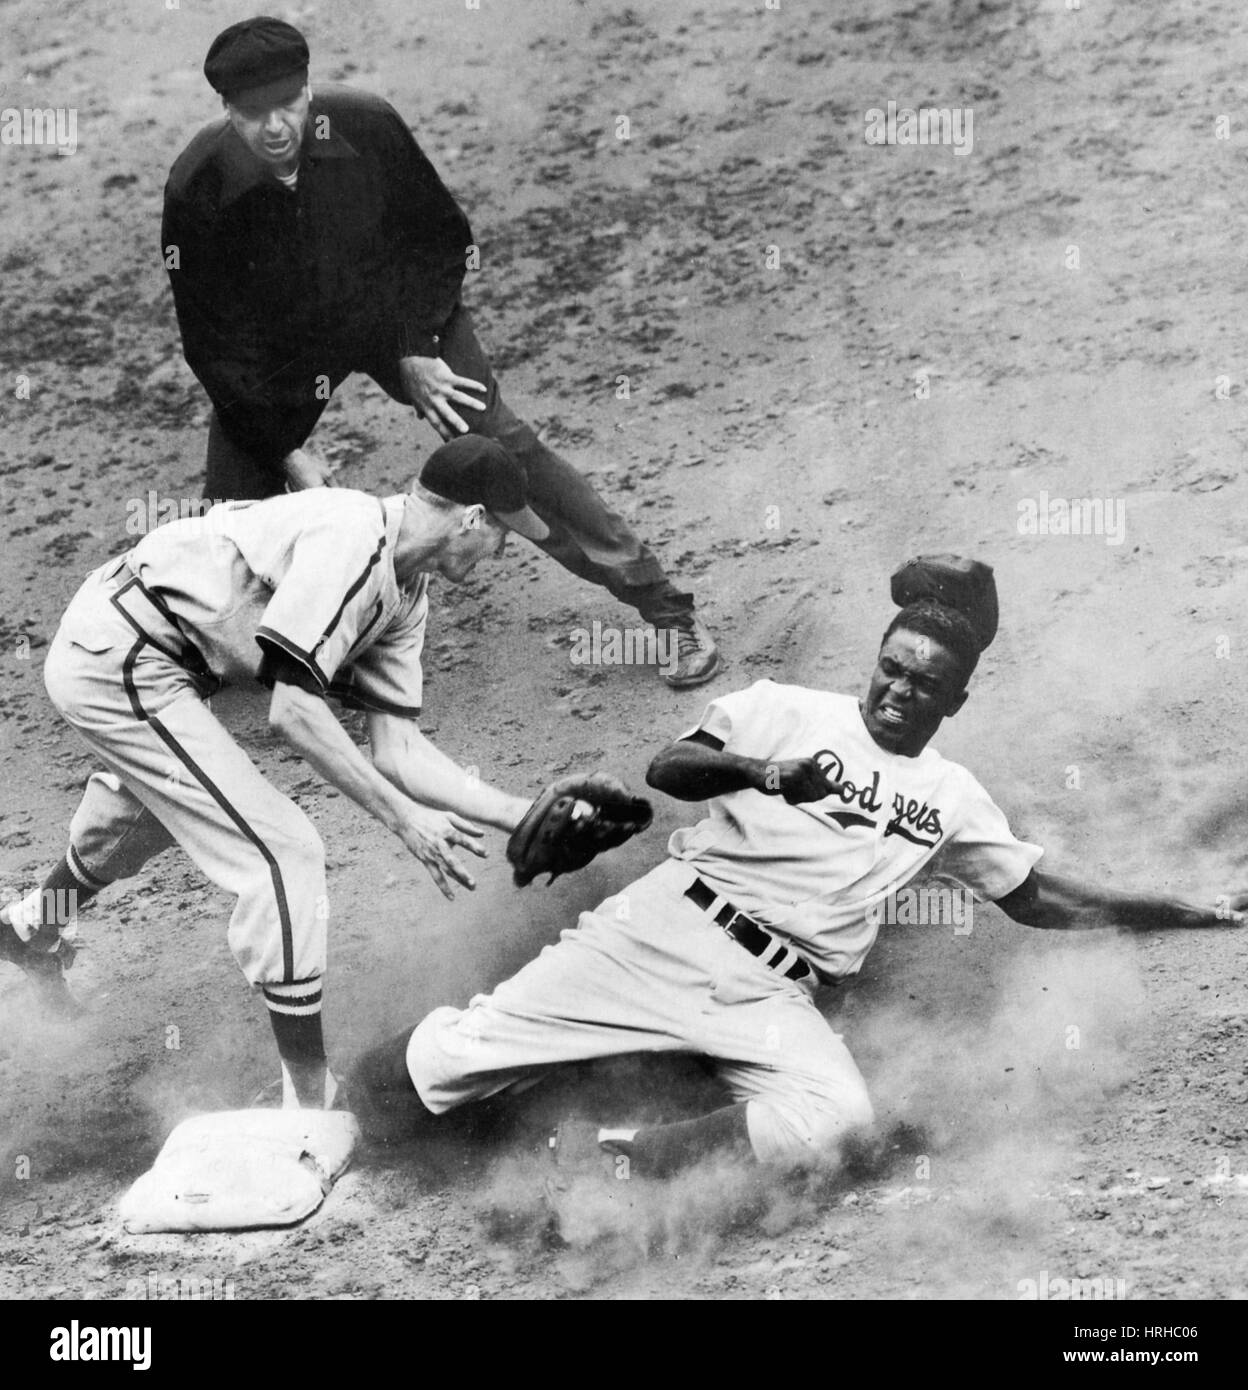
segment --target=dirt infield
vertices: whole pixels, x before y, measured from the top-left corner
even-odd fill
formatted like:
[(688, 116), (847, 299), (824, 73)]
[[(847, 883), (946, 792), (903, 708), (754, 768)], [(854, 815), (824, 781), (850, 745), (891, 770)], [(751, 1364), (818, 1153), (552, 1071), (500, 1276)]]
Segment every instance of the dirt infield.
[[(674, 693), (649, 668), (573, 661), (578, 631), (628, 627), (634, 616), (514, 538), (503, 561), (433, 595), (423, 728), (450, 754), (518, 792), (569, 769), (602, 766), (639, 785), (652, 752), (696, 721), (707, 697), (767, 677), (856, 693), (869, 675), (895, 564), (916, 551), (972, 551), (996, 566), (1002, 630), (938, 748), (971, 768), (1055, 871), (1206, 900), (1248, 884), (1241, 749), (1248, 585), (1245, 355), (1236, 216), (1248, 210), (1238, 8), (1225, 0), (1067, 5), (1061, 0), (777, 0), (508, 0), (461, 6), (382, 1), (281, 10), (310, 36), (316, 79), (352, 82), (394, 102), (469, 214), (482, 256), (465, 290), (509, 398), (588, 473), (695, 592), (727, 661), (709, 688)], [(292, 1233), (186, 1239), (122, 1237), (111, 1206), (183, 1114), (246, 1103), (277, 1068), (267, 1022), (226, 949), (228, 902), (174, 852), (85, 912), (74, 985), (90, 1014), (71, 1026), (39, 1017), (17, 971), (0, 966), (0, 1298), (119, 1298), (150, 1273), (230, 1282), (235, 1298), (1020, 1298), (1029, 1281), (1098, 1279), (1131, 1298), (1244, 1298), (1248, 1231), (1248, 933), (1032, 933), (984, 907), (971, 927), (890, 925), (857, 980), (821, 1002), (859, 1061), (891, 1139), (836, 1180), (777, 1182), (731, 1168), (583, 1199), (583, 1223), (560, 1244), (544, 1235), (537, 1136), (558, 1115), (680, 1117), (715, 1101), (692, 1062), (578, 1069), (536, 1090), (519, 1121), (355, 1167), (319, 1215)], [(200, 491), (207, 401), (183, 362), (159, 247), (160, 194), (172, 158), (218, 107), (198, 68), (212, 36), (246, 7), (9, 0), (2, 108), (75, 110), (75, 149), (1, 141), (3, 346), (0, 888), (25, 891), (58, 855), (90, 761), (47, 703), (38, 668), (60, 612), (86, 572)], [(578, 876), (515, 892), (495, 834), (477, 891), (448, 905), (395, 840), (263, 734), (263, 705), (238, 695), (221, 706), (260, 765), (311, 814), (329, 849), (332, 926), (325, 1029), (335, 1057), (502, 979), (604, 895), (653, 863), (688, 809), (660, 796), (654, 829)], [(312, 441), (352, 487), (398, 491), (435, 439), (369, 381), (341, 388)], [(892, 104), (973, 113), (956, 143), (869, 142)]]

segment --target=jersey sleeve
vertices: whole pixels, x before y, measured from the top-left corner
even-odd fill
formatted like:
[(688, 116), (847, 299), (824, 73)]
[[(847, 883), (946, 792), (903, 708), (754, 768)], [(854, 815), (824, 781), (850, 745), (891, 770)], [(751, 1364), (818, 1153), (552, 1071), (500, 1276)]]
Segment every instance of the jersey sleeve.
[(933, 865), (935, 875), (965, 887), (980, 901), (996, 901), (1021, 885), (1043, 854), (1041, 847), (1015, 837), (1003, 813), (980, 784), (967, 772), (956, 829), (942, 846)]
[(338, 673), (329, 691), (350, 708), (396, 715), (414, 719), (420, 715), (423, 695), (423, 673), (421, 661), (428, 615), (427, 578), (422, 575), (419, 589), (378, 640)]
[(334, 517), (304, 531), (295, 540), (289, 565), (274, 589), (255, 636), (263, 651), (278, 649), (310, 671), (321, 693), (327, 693), (350, 652), (370, 636), (383, 616), (383, 560), (387, 544), (384, 509), (377, 502), (375, 518), (370, 511)]
[(257, 677), (258, 683), (271, 691), (278, 682), (296, 686), (319, 698), (324, 693), (309, 668), (282, 649), (270, 644), (264, 651)]
[(750, 687), (714, 699), (707, 706), (698, 724), (679, 736), (685, 739), (700, 731), (718, 739), (726, 751), (750, 757), (766, 757), (778, 746), (789, 723), (790, 707), (784, 688), (769, 680), (760, 680)]

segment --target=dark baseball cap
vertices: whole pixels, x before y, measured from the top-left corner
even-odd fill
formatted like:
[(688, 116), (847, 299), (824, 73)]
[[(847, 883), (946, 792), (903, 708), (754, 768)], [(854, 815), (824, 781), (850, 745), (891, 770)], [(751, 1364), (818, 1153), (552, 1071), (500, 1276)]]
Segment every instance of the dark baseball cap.
[(204, 63), (204, 73), (211, 86), (228, 100), (242, 92), (262, 87), (297, 74), (306, 75), (310, 57), (307, 43), (302, 34), (290, 24), (272, 17), (260, 16), (237, 23), (224, 30), (212, 43)]
[(523, 468), (498, 442), (469, 433), (442, 445), (431, 454), (420, 472), (419, 482), (431, 492), (465, 506), (480, 504), (505, 526), (530, 540), (541, 541), (550, 536), (549, 528), (528, 506)]

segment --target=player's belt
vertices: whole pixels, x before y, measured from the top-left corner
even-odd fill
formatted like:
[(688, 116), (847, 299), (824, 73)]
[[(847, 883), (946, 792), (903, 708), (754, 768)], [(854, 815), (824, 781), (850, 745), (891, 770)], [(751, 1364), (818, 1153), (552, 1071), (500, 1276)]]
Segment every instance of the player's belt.
[(814, 978), (826, 983), (835, 983), (819, 972), (792, 947), (720, 897), (700, 878), (695, 878), (683, 895), (700, 909), (708, 912), (717, 901), (723, 903), (711, 920), (752, 955), (762, 960), (765, 965), (795, 982)]

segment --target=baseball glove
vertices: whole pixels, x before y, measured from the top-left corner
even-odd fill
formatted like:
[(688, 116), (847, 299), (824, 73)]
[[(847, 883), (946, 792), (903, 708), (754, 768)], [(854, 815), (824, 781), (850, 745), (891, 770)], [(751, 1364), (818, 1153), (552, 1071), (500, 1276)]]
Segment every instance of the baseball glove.
[(903, 564), (891, 577), (891, 595), (894, 603), (902, 607), (922, 599), (930, 599), (962, 612), (972, 623), (982, 650), (987, 648), (996, 636), (998, 625), (998, 601), (993, 569), (985, 563), (950, 554), (919, 556)]
[(558, 780), (542, 790), (508, 840), (506, 851), (517, 887), (527, 886), (539, 873), (549, 873), (548, 884), (561, 874), (584, 868), (599, 854), (619, 846), (650, 825), (653, 809), (646, 799), (633, 796), (621, 782), (603, 772), (586, 775), (571, 775)]

